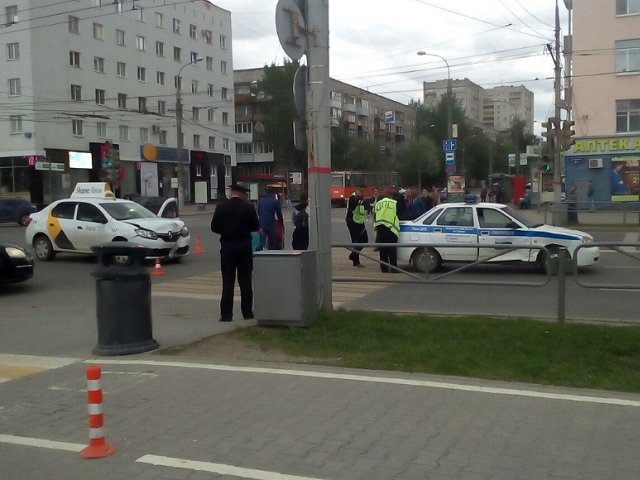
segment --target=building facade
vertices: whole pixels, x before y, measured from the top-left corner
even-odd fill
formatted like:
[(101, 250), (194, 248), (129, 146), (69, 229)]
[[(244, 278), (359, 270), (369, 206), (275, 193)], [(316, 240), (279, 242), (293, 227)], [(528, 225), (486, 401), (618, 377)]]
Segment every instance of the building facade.
[[(179, 164), (185, 173), (185, 200), (193, 200), (194, 182), (206, 182), (208, 197), (213, 198), (231, 182), (231, 168), (235, 164), (232, 49), (230, 13), (203, 0), (186, 3), (178, 0), (79, 0), (71, 3), (48, 0), (0, 0), (0, 14), (5, 14), (2, 41), (5, 54), (0, 76), (3, 110), (0, 137), (0, 195), (22, 196), (36, 202), (46, 203), (68, 195), (77, 181), (103, 181), (105, 173), (101, 156), (106, 142), (119, 151), (119, 160), (113, 186), (119, 194), (175, 195)], [(182, 105), (182, 143), (177, 140), (177, 103), (179, 97)]]
[[(533, 133), (534, 103), (534, 94), (523, 86), (500, 86), (489, 89), (485, 89), (466, 78), (464, 79), (451, 79), (453, 96), (464, 112), (465, 117), (470, 121), (473, 126), (484, 128), (488, 133), (508, 131), (516, 120), (524, 121), (524, 128), (526, 133)], [(423, 82), (423, 89), (424, 105), (430, 108), (435, 107), (446, 94), (447, 90), (448, 79), (427, 82)]]
[(622, 0), (606, 2), (595, 0), (583, 0), (572, 3), (573, 34), (564, 47), (570, 46), (572, 77), (571, 115), (575, 125), (575, 144), (565, 153), (564, 170), (567, 186), (578, 186), (579, 200), (585, 200), (589, 181), (594, 185), (594, 198), (595, 202), (628, 201), (640, 201), (640, 37), (640, 3), (634, 0)]
[[(332, 128), (342, 128), (347, 130), (350, 136), (366, 138), (376, 143), (381, 151), (389, 157), (389, 165), (392, 166), (399, 146), (415, 134), (415, 107), (403, 104), (352, 85), (330, 78), (330, 119)], [(255, 88), (264, 75), (264, 69), (235, 70), (236, 150), (239, 178), (250, 182), (269, 183), (283, 187), (293, 193), (300, 190), (300, 182), (305, 178), (305, 173), (298, 170), (291, 171), (287, 166), (278, 161), (270, 145), (265, 142), (262, 133), (264, 132), (263, 119)]]

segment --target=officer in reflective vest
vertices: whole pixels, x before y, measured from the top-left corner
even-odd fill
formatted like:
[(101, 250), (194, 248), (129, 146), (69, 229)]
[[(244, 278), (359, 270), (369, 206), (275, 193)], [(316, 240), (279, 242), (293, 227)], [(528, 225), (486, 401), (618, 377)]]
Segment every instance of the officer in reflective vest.
[[(397, 243), (400, 229), (400, 223), (397, 208), (397, 201), (393, 198), (395, 191), (390, 187), (384, 190), (382, 199), (378, 200), (375, 205), (375, 221), (374, 226), (376, 233), (376, 243), (388, 243), (392, 244)], [(397, 267), (397, 252), (396, 247), (379, 247), (379, 260), (387, 264), (381, 263), (380, 268), (383, 273), (398, 273), (398, 270), (391, 268), (386, 264)]]
[[(359, 185), (349, 198), (347, 205), (346, 214), (345, 218), (352, 243), (368, 243), (368, 235), (364, 221), (365, 217), (365, 201), (363, 195), (363, 188)], [(362, 251), (362, 247), (354, 249), (357, 250), (350, 253), (349, 257), (354, 267), (364, 267), (360, 262), (358, 251)]]

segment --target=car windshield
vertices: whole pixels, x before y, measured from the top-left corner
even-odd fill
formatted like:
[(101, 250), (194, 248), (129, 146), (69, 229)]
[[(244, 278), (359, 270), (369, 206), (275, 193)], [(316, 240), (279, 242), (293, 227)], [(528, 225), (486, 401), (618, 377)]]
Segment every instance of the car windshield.
[(519, 212), (507, 206), (503, 206), (500, 210), (514, 218), (528, 228), (533, 228), (534, 226), (538, 226), (522, 216)]
[(113, 218), (119, 221), (146, 218), (157, 218), (157, 216), (146, 208), (134, 202), (129, 201), (125, 202), (101, 203), (100, 206)]

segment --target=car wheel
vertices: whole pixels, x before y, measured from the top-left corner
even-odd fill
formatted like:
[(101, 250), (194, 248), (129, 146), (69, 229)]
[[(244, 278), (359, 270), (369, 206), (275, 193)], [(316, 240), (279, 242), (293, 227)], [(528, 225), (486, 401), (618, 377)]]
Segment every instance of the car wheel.
[(441, 264), (441, 258), (439, 254), (435, 249), (429, 248), (420, 248), (415, 250), (411, 258), (411, 262), (416, 269), (424, 273), (432, 273), (438, 270)]
[(36, 258), (42, 261), (48, 261), (52, 260), (55, 256), (55, 252), (53, 248), (52, 244), (48, 237), (44, 235), (39, 235), (33, 240), (33, 245), (35, 252)]
[(22, 226), (26, 226), (29, 224), (29, 220), (30, 214), (28, 213), (24, 213), (26, 214), (21, 214), (19, 218), (18, 219), (18, 224)]
[(537, 257), (536, 262), (536, 266), (540, 272), (546, 275), (549, 270), (552, 274), (554, 270), (551, 265), (552, 258), (558, 254), (559, 247), (556, 245), (549, 245), (545, 246), (549, 253), (546, 257), (544, 250), (540, 250)]

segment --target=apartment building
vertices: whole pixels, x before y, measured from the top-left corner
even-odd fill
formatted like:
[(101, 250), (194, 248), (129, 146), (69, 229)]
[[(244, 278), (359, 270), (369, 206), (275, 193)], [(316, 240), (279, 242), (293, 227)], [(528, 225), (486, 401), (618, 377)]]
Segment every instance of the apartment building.
[[(334, 79), (330, 79), (330, 119), (332, 128), (344, 128), (353, 136), (363, 137), (378, 143), (381, 152), (388, 154), (391, 165), (399, 146), (414, 135), (415, 127), (415, 108)], [(243, 180), (280, 185), (284, 182), (286, 188), (296, 191), (291, 182), (297, 185), (304, 172), (292, 171), (275, 157), (273, 150), (264, 140), (261, 134), (264, 130), (263, 119), (255, 89), (259, 80), (263, 78), (264, 68), (235, 70), (236, 148), (236, 155), (239, 175)]]
[[(467, 78), (451, 80), (453, 96), (463, 110), (466, 118), (470, 121), (473, 126), (484, 128), (490, 133), (508, 131), (516, 120), (525, 122), (525, 132), (533, 133), (534, 99), (534, 94), (523, 86), (500, 86), (489, 89), (485, 89)], [(431, 108), (436, 106), (446, 94), (448, 79), (427, 82), (423, 82), (424, 105)]]
[(633, 0), (604, 1), (598, 0), (582, 0), (573, 4), (572, 23), (573, 36), (565, 40), (565, 50), (570, 54), (572, 71), (571, 117), (575, 124), (575, 143), (565, 155), (566, 185), (578, 186), (579, 200), (585, 200), (590, 179), (594, 187), (594, 199), (597, 203), (615, 201), (640, 201), (640, 2)]
[[(51, 0), (0, 0), (0, 14), (4, 16), (0, 29), (4, 53), (0, 70), (0, 95), (3, 108), (0, 132), (0, 195), (22, 196), (36, 202), (48, 202), (68, 195), (77, 181), (100, 181), (105, 178), (100, 156), (106, 142), (119, 151), (120, 161), (114, 186), (120, 194), (175, 195), (178, 162), (189, 171), (184, 199), (191, 200), (194, 182), (207, 181), (209, 197), (215, 198), (231, 181), (231, 169), (235, 162), (231, 13), (203, 0), (188, 2), (177, 0), (81, 0), (70, 2)], [(182, 105), (182, 143), (177, 140), (176, 106), (179, 97)]]

